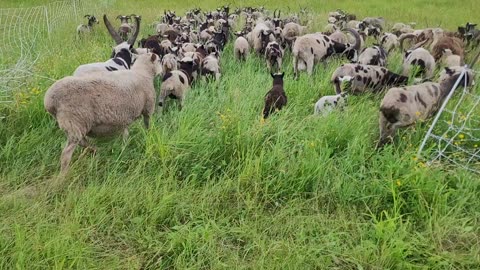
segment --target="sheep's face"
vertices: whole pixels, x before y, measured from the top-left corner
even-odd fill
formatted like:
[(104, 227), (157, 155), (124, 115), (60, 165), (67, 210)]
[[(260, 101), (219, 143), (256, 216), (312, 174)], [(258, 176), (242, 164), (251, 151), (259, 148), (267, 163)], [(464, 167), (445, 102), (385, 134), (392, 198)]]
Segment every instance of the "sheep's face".
[[(457, 67), (446, 67), (440, 74), (439, 83), (441, 83), (446, 82), (450, 80), (454, 80), (456, 81), (461, 74), (464, 68), (459, 66)], [(474, 79), (473, 71), (471, 69), (467, 69), (466, 75), (467, 81), (467, 86), (472, 86), (474, 83), (473, 79)], [(465, 85), (465, 75), (460, 82), (458, 87), (461, 87)]]
[(149, 53), (150, 57), (150, 61), (153, 63), (155, 75), (158, 76), (162, 74), (163, 73), (163, 69), (161, 63), (161, 58), (157, 55), (153, 53)]

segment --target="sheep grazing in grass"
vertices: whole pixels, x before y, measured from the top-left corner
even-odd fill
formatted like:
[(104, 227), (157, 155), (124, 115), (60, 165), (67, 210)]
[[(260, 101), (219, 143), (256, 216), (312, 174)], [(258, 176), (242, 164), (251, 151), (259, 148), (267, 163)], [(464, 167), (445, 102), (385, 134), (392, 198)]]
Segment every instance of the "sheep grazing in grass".
[(384, 33), (382, 37), (380, 39), (380, 45), (389, 53), (396, 48), (397, 48), (401, 45), (400, 44), (397, 36), (391, 33)]
[(426, 78), (430, 78), (434, 76), (433, 75), (435, 68), (435, 60), (431, 54), (427, 50), (423, 48), (417, 48), (417, 49), (406, 51), (404, 56), (403, 67), (403, 76), (409, 76), (411, 72), (412, 68), (416, 67), (418, 71), (414, 76), (416, 77), (421, 74), (425, 74)]
[(340, 83), (343, 81), (351, 82), (350, 91), (354, 94), (362, 93), (371, 88), (374, 92), (378, 92), (388, 86), (398, 86), (407, 84), (408, 80), (408, 77), (396, 74), (383, 67), (378, 66), (355, 64), (344, 64), (335, 70), (331, 77), (331, 81), (335, 88), (336, 93), (340, 94), (342, 91)]
[[(455, 67), (447, 68), (441, 74), (438, 83), (428, 82), (416, 85), (400, 88), (392, 88), (388, 90), (381, 104), (379, 117), (380, 137), (377, 147), (381, 147), (392, 139), (397, 129), (401, 127), (405, 127), (413, 124), (417, 121), (427, 119), (434, 115), (441, 106), (444, 100), (450, 92), (462, 73), (463, 67)], [(467, 81), (467, 85), (471, 85), (474, 77), (472, 70), (467, 70), (466, 75)], [(461, 80), (458, 86), (465, 86), (465, 76)]]
[(180, 66), (178, 70), (174, 70), (168, 73), (163, 76), (159, 98), (158, 101), (159, 109), (161, 112), (164, 106), (166, 98), (168, 97), (179, 100), (180, 106), (180, 110), (184, 105), (184, 100), (192, 82), (193, 78), (192, 74), (195, 68), (195, 64), (193, 59), (189, 57), (185, 57), (179, 61)]
[(245, 36), (245, 32), (238, 32), (234, 34), (238, 37), (237, 38), (234, 43), (234, 53), (235, 59), (245, 61), (249, 53), (250, 48), (249, 44), (247, 40), (244, 36)]
[(275, 71), (279, 72), (281, 70), (283, 57), (284, 53), (280, 45), (275, 41), (269, 43), (266, 48), (265, 55), (266, 61), (270, 72), (274, 72)]
[(358, 59), (357, 63), (367, 65), (374, 65), (381, 66), (385, 67), (387, 64), (387, 53), (383, 47), (379, 46), (374, 46), (372, 47), (364, 48), (358, 57)]
[(441, 59), (441, 63), (445, 66), (450, 67), (459, 66), (463, 66), (464, 64), (461, 57), (458, 55), (454, 55), (450, 49), (444, 49), (442, 58)]
[(84, 17), (88, 19), (87, 25), (83, 24), (79, 25), (77, 28), (77, 36), (81, 35), (82, 34), (87, 33), (92, 31), (95, 24), (99, 24), (99, 22), (95, 16), (91, 15), (85, 15)]
[(159, 57), (154, 54), (150, 53), (139, 56), (132, 69), (108, 73), (93, 74), (82, 77), (66, 77), (54, 83), (47, 91), (44, 98), (45, 109), (55, 118), (60, 128), (65, 131), (68, 140), (61, 156), (61, 172), (66, 174), (73, 152), (77, 145), (94, 150), (85, 138), (89, 136), (108, 136), (123, 131), (124, 135), (128, 134), (128, 126), (139, 117), (143, 116), (145, 127), (149, 127), (149, 120), (155, 109), (155, 99), (154, 78), (161, 73), (161, 67)]
[(219, 57), (218, 51), (210, 54), (203, 59), (201, 63), (201, 69), (202, 75), (206, 77), (208, 81), (209, 80), (213, 78), (215, 80), (219, 80), (221, 76)]
[(284, 83), (283, 79), (284, 77), (284, 73), (278, 73), (274, 74), (272, 73), (271, 75), (273, 79), (273, 86), (271, 90), (266, 94), (265, 99), (265, 105), (263, 111), (263, 119), (269, 118), (269, 115), (278, 110), (281, 110), (287, 103), (287, 98), (286, 94), (284, 90)]
[(336, 95), (324, 96), (317, 101), (314, 108), (314, 114), (317, 115), (326, 115), (330, 113), (335, 109), (338, 109), (343, 110), (344, 106), (346, 105), (348, 94), (345, 92)]

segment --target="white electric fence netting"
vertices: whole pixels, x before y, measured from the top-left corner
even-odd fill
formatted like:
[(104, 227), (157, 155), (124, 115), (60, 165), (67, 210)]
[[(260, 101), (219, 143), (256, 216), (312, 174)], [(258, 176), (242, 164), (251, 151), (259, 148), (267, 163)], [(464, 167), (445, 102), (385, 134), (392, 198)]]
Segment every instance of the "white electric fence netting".
[(480, 95), (477, 91), (477, 85), (467, 87), (467, 79), (464, 80), (465, 84), (459, 86), (463, 78), (467, 76), (464, 70), (440, 108), (418, 151), (418, 156), (423, 156), (428, 162), (427, 164), (431, 165), (442, 161), (442, 165), (449, 165), (459, 166), (473, 172), (480, 173)]

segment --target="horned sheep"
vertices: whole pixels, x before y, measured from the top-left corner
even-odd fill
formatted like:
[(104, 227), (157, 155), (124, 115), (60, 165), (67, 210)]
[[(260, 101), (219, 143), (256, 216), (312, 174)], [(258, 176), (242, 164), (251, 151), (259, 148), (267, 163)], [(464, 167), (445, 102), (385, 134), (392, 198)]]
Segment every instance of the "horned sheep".
[(162, 72), (158, 55), (150, 53), (139, 56), (131, 70), (125, 70), (116, 72), (92, 74), (84, 77), (66, 77), (55, 82), (47, 91), (44, 98), (45, 109), (55, 118), (60, 128), (65, 131), (67, 138), (67, 144), (63, 150), (61, 157), (61, 172), (66, 174), (74, 150), (77, 145), (95, 150), (86, 140), (86, 136), (109, 136), (121, 131), (128, 135), (128, 126), (142, 115), (145, 127), (149, 128), (149, 120), (155, 109), (155, 97), (154, 78)]

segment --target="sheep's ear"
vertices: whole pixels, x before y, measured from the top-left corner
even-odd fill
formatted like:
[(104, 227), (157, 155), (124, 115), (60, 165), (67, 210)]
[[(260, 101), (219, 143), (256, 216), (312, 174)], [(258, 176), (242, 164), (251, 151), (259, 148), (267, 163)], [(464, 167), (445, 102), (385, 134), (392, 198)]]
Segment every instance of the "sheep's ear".
[(445, 67), (445, 70), (446, 74), (451, 75), (455, 74), (454, 73), (454, 70), (450, 69), (449, 67)]
[(280, 76), (283, 80), (284, 76), (284, 72), (283, 71), (280, 75)]
[(274, 78), (275, 78), (275, 74), (273, 73), (271, 73), (271, 77)]
[(157, 57), (157, 56), (154, 52), (151, 57), (151, 62), (154, 63), (156, 61)]

